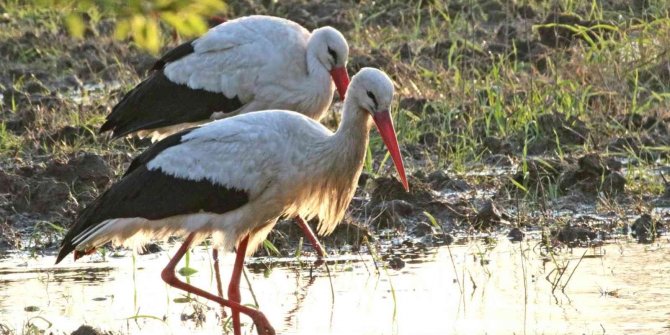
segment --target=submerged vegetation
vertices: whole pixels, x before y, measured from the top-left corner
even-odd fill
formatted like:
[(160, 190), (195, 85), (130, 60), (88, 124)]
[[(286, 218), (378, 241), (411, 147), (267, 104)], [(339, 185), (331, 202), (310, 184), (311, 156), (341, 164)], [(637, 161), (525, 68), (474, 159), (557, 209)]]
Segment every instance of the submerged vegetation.
[[(566, 247), (597, 246), (614, 241), (653, 243), (666, 233), (669, 222), (670, 188), (667, 179), (670, 148), (670, 7), (666, 1), (570, 1), (468, 0), (444, 1), (229, 1), (226, 13), (212, 13), (231, 18), (251, 14), (275, 15), (293, 20), (311, 29), (328, 24), (340, 30), (350, 42), (349, 74), (371, 65), (387, 72), (396, 83), (395, 122), (406, 165), (411, 173), (409, 194), (391, 175), (392, 167), (378, 136), (373, 134), (363, 176), (345, 222), (324, 243), (333, 254), (356, 250), (377, 250), (376, 259), (392, 269), (404, 267), (404, 261), (391, 250), (463, 243), (475, 239), (493, 243), (495, 234), (504, 234), (513, 242), (535, 236), (537, 249), (557, 269), (546, 275), (554, 291), (567, 288), (584, 255), (569, 265), (555, 255)], [(80, 210), (119, 177), (131, 159), (150, 143), (133, 137), (113, 142), (96, 131), (114, 104), (147, 73), (156, 57), (136, 46), (132, 37), (118, 40), (116, 19), (102, 15), (86, 15), (82, 39), (70, 35), (65, 27), (69, 16), (47, 7), (25, 6), (10, 2), (0, 7), (0, 251), (28, 250), (34, 255), (53, 254), (63, 233)], [(294, 224), (279, 225), (260, 254), (308, 255), (311, 248), (296, 246), (300, 235)], [(159, 32), (164, 51), (183, 41), (170, 27)], [(323, 123), (333, 128), (337, 125), (339, 104)]]

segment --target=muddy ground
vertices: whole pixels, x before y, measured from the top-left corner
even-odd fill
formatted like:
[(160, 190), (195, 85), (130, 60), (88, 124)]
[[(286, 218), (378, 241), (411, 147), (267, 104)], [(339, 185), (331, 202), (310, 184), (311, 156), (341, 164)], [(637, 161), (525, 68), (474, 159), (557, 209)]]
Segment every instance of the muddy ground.
[[(524, 240), (526, 230), (542, 231), (542, 242), (548, 249), (579, 245), (594, 245), (624, 239), (650, 244), (667, 232), (670, 216), (659, 209), (670, 205), (670, 188), (666, 181), (670, 137), (668, 36), (667, 7), (652, 1), (605, 1), (595, 14), (590, 6), (567, 8), (561, 1), (531, 2), (486, 0), (452, 1), (447, 6), (428, 1), (392, 2), (289, 1), (276, 3), (250, 0), (232, 3), (227, 18), (255, 13), (277, 15), (297, 21), (310, 29), (329, 24), (341, 30), (351, 43), (350, 74), (367, 65), (383, 69), (397, 82), (396, 119), (404, 158), (411, 171), (409, 194), (403, 191), (375, 134), (371, 143), (373, 156), (359, 181), (359, 187), (345, 221), (323, 242), (331, 252), (356, 249), (368, 241), (391, 240), (396, 248), (423, 248), (504, 233), (514, 241)], [(103, 119), (124, 93), (140, 81), (157, 58), (133, 46), (132, 41), (112, 39), (114, 21), (110, 18), (92, 18), (84, 40), (69, 37), (58, 14), (47, 10), (0, 8), (0, 255), (22, 250), (38, 255), (55, 253), (63, 234), (83, 207), (121, 176), (132, 158), (149, 145), (149, 141), (132, 138), (114, 141), (96, 132)], [(294, 255), (300, 235), (295, 226), (285, 221), (270, 236), (282, 255)], [(637, 53), (630, 48), (644, 36), (647, 48)], [(389, 256), (389, 267), (402, 267), (402, 259)], [(180, 42), (166, 35), (166, 50)], [(324, 123), (334, 127), (338, 118), (334, 112)]]

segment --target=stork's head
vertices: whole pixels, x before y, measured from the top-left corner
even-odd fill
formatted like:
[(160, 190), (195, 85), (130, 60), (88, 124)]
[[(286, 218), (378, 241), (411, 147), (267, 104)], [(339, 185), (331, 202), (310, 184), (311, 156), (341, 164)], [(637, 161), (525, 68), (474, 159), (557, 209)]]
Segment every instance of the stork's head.
[(398, 172), (402, 183), (407, 192), (409, 189), (404, 167), (397, 140), (390, 112), (391, 103), (393, 98), (394, 90), (393, 83), (389, 77), (383, 72), (374, 68), (363, 68), (357, 74), (353, 76), (347, 95), (347, 104), (353, 102), (361, 112), (370, 114), (390, 154)]
[(346, 67), (349, 54), (349, 49), (347, 41), (339, 31), (331, 27), (327, 26), (321, 28), (315, 29), (312, 33), (309, 44), (309, 48), (314, 50), (316, 57), (319, 61), (330, 73), (337, 88), (339, 95), (343, 100), (349, 84), (349, 79)]

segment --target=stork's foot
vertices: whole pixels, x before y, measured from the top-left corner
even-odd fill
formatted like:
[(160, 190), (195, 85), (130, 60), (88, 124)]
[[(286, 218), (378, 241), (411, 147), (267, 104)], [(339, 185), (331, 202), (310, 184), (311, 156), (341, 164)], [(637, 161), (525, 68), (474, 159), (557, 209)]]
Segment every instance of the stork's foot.
[(242, 313), (248, 315), (257, 327), (257, 331), (259, 335), (275, 335), (276, 332), (262, 312), (240, 304), (236, 302), (224, 299), (213, 294), (191, 285), (180, 280), (175, 274), (175, 268), (179, 261), (184, 255), (193, 241), (194, 234), (190, 234), (179, 249), (166, 266), (161, 273), (161, 278), (169, 285), (212, 301), (216, 302), (222, 306), (229, 307), (233, 313)]
[(260, 335), (275, 335), (276, 333), (274, 329), (270, 324), (265, 315), (258, 311), (258, 315), (254, 316), (248, 314), (252, 319), (257, 329), (257, 333)]

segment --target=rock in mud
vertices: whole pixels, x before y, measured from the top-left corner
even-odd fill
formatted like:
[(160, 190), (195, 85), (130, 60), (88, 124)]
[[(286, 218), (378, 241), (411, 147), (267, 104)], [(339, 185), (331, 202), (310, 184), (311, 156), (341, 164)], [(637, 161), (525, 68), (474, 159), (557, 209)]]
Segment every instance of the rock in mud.
[(105, 187), (113, 177), (114, 174), (112, 169), (106, 161), (101, 157), (94, 154), (88, 153), (71, 158), (66, 164), (59, 161), (54, 161), (49, 164), (45, 172), (47, 175), (70, 184), (75, 183), (91, 184), (99, 188)]
[(631, 227), (631, 235), (637, 239), (638, 243), (648, 244), (654, 242), (656, 238), (661, 236), (661, 231), (663, 227), (662, 223), (658, 222), (653, 219), (651, 215), (645, 213), (640, 216), (634, 223)]
[(480, 229), (485, 229), (502, 224), (508, 225), (511, 223), (505, 219), (510, 217), (498, 208), (498, 207), (492, 200), (487, 200), (479, 209), (476, 215), (474, 224), (475, 228)]
[(525, 237), (525, 233), (519, 229), (520, 228), (514, 227), (507, 235), (507, 237), (510, 241), (515, 242), (519, 242), (523, 241), (524, 237)]

